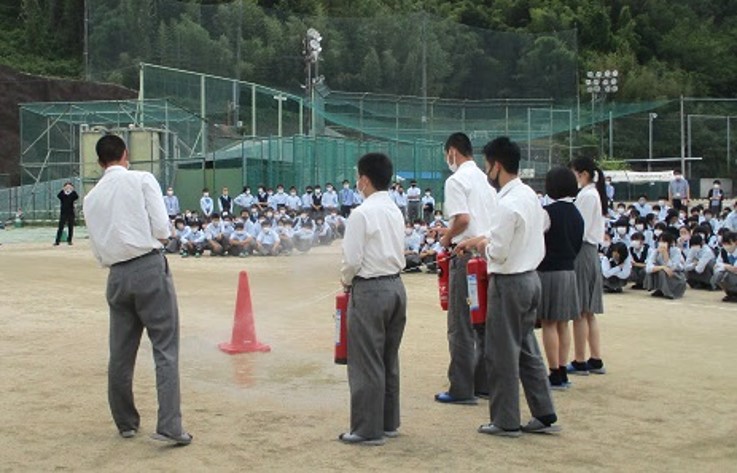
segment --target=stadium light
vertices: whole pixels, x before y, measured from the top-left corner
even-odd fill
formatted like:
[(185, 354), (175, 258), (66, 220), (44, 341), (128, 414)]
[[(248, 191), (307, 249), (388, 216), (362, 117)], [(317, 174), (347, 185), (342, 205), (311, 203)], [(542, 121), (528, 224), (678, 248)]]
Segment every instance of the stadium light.
[(305, 91), (309, 97), (311, 108), (311, 117), (310, 121), (312, 137), (316, 135), (315, 88), (321, 81), (321, 77), (319, 74), (319, 58), (322, 51), (321, 43), (323, 38), (319, 31), (314, 28), (309, 28), (306, 33), (303, 39), (303, 55), (305, 62), (306, 77)]
[[(618, 92), (621, 78), (617, 69), (607, 69), (605, 70), (591, 70), (587, 71), (584, 83), (586, 90), (591, 96), (591, 128), (592, 136), (595, 136), (594, 118), (596, 101), (603, 102), (606, 100), (607, 96)], [(612, 131), (612, 116), (610, 111), (609, 145), (610, 153), (613, 154)]]

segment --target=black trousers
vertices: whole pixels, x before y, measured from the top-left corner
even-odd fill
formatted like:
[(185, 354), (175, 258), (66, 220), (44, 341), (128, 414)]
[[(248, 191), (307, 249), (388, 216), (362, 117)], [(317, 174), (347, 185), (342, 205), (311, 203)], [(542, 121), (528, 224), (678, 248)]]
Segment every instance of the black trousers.
[(75, 217), (74, 213), (61, 213), (60, 215), (55, 243), (60, 243), (63, 231), (64, 225), (68, 226), (68, 231), (67, 242), (72, 243), (74, 224), (75, 226)]

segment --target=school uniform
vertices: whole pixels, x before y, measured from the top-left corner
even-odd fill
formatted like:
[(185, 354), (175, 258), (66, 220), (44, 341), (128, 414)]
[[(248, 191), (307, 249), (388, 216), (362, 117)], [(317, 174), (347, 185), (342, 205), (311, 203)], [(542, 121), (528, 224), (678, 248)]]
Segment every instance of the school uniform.
[(436, 203), (434, 197), (426, 194), (421, 198), (421, 202), (423, 211), (423, 222), (429, 223), (432, 221)]
[[(467, 264), (472, 255), (467, 254), (454, 258), (450, 261), (449, 280), (449, 301), (447, 315), (447, 325), (450, 360), (448, 371), (449, 386), (448, 395), (455, 400), (473, 399), (476, 394), (488, 393), (488, 382), (485, 364), (483, 360), (484, 346), (484, 326), (472, 326), (468, 303)], [(491, 227), (497, 203), (496, 191), (489, 185), (486, 174), (472, 161), (467, 161), (459, 166), (456, 172), (445, 181), (445, 210), (451, 221), (459, 215), (466, 214), (470, 216), (469, 224), (465, 231), (452, 239), (453, 244), (482, 235)]]
[(726, 270), (724, 266), (727, 265), (737, 266), (737, 250), (731, 253), (722, 248), (719, 253), (714, 269), (714, 276), (712, 280), (713, 286), (719, 287), (728, 294), (726, 295), (737, 296), (737, 275)]
[(166, 194), (163, 198), (167, 214), (171, 220), (180, 214), (180, 206), (179, 202), (178, 197), (174, 195), (170, 196)]
[(213, 213), (214, 209), (214, 203), (212, 198), (208, 196), (203, 196), (200, 200), (200, 207), (204, 216), (209, 217)]
[(229, 253), (234, 256), (245, 255), (253, 250), (253, 237), (244, 229), (240, 230), (234, 230), (229, 237)]
[(353, 190), (349, 187), (344, 187), (339, 193), (340, 204), (341, 208), (340, 211), (342, 217), (347, 218), (355, 204), (355, 194)]
[(313, 219), (316, 219), (324, 216), (324, 209), (322, 203), (322, 196), (320, 192), (315, 192), (312, 196), (311, 215)]
[(262, 256), (266, 256), (270, 255), (274, 256), (277, 254), (275, 249), (276, 245), (280, 240), (279, 236), (276, 231), (272, 228), (267, 229), (263, 227), (257, 238), (258, 248), (259, 251)]
[(304, 253), (309, 251), (313, 247), (314, 243), (315, 234), (313, 229), (306, 227), (302, 226), (295, 229), (293, 236), (294, 247), (299, 251)]
[(315, 245), (323, 245), (327, 246), (331, 244), (333, 240), (333, 233), (331, 227), (326, 223), (324, 221), (322, 225), (315, 224), (314, 231)]
[[(680, 250), (674, 246), (669, 249), (669, 261), (666, 265), (659, 250), (655, 247), (650, 253), (646, 268), (646, 276), (644, 286), (649, 291), (660, 291), (666, 297), (670, 299), (675, 299), (680, 298), (684, 295), (686, 288), (686, 278), (684, 270), (684, 260)], [(663, 271), (653, 272), (653, 267), (665, 265), (674, 271), (674, 275), (670, 277)]]
[(733, 232), (737, 232), (737, 209), (730, 212), (727, 216), (722, 224), (722, 227), (726, 228)]
[(276, 227), (276, 231), (279, 236), (282, 250), (287, 252), (291, 251), (294, 247), (293, 240), (293, 230), (291, 226), (285, 225), (280, 225)]
[(406, 190), (407, 204), (408, 220), (412, 222), (421, 217), (421, 201), (420, 197), (422, 193), (419, 187), (415, 186), (411, 186)]
[(602, 242), (605, 228), (605, 219), (603, 215), (599, 195), (594, 184), (589, 184), (580, 190), (575, 201), (575, 205), (583, 217), (584, 225), (583, 243), (575, 261), (575, 268), (580, 304), (582, 312), (600, 314), (604, 312), (603, 303), (603, 280), (598, 255), (597, 246)]
[(190, 233), (185, 237), (183, 241), (187, 243), (187, 248), (201, 253), (204, 249), (206, 245), (206, 233), (202, 230), (193, 230), (190, 228)]
[(258, 219), (250, 218), (244, 223), (244, 227), (248, 234), (252, 236), (254, 239), (257, 238), (261, 231), (261, 224)]
[(354, 193), (354, 208), (362, 204), (364, 200), (364, 199), (361, 193), (357, 190), (355, 190)]
[(301, 207), (302, 211), (306, 211), (311, 213), (312, 209), (313, 200), (313, 196), (312, 193), (305, 193), (301, 196), (302, 204), (301, 202)]
[(267, 208), (269, 208), (274, 211), (278, 210), (277, 200), (276, 195), (272, 193), (268, 193), (267, 196)]
[(259, 207), (262, 211), (268, 206), (269, 196), (266, 192), (258, 192), (256, 196), (256, 202)]
[(296, 193), (293, 195), (291, 194), (287, 196), (286, 205), (287, 209), (295, 212), (299, 212), (302, 207), (302, 200)]
[(297, 217), (293, 223), (293, 227), (297, 230), (298, 230), (303, 227), (308, 223), (313, 223), (311, 218), (309, 216), (305, 217), (304, 218), (300, 216), (301, 217)]
[(342, 216), (338, 214), (334, 215), (330, 214), (325, 217), (325, 221), (330, 227), (334, 235), (335, 235), (339, 238), (343, 238), (345, 227), (345, 223), (346, 219)]
[(405, 231), (404, 245), (405, 255), (405, 265), (404, 270), (411, 270), (415, 269), (418, 271), (422, 263), (419, 254), (422, 241), (421, 236), (413, 230), (408, 236)]
[(645, 266), (637, 267), (634, 263), (642, 264), (646, 264), (649, 256), (649, 252), (651, 247), (647, 244), (643, 244), (639, 250), (632, 247), (629, 248), (630, 256), (633, 264), (630, 275), (630, 281), (634, 283), (634, 288), (639, 289), (644, 288), (644, 282), (646, 274), (646, 270)]
[(281, 192), (277, 191), (272, 197), (272, 201), (274, 205), (275, 205), (277, 210), (283, 208), (287, 206), (288, 197), (289, 197), (287, 194), (282, 191)]
[(688, 196), (689, 190), (689, 184), (687, 180), (683, 178), (678, 179), (674, 179), (670, 182), (669, 187), (669, 191), (671, 195), (673, 208), (679, 211), (682, 207), (682, 200)]
[(426, 267), (427, 271), (433, 273), (437, 271), (437, 253), (443, 249), (439, 242), (436, 241), (432, 243), (425, 242), (420, 249), (420, 257), (421, 261)]
[(233, 202), (238, 206), (239, 206), (241, 210), (249, 210), (257, 201), (255, 197), (250, 193), (242, 193), (237, 196), (236, 197)]
[(504, 430), (520, 430), (519, 385), (521, 381), (532, 416), (539, 419), (555, 415), (546, 369), (534, 333), (534, 328), (541, 297), (541, 282), (536, 270), (545, 257), (544, 213), (533, 190), (516, 177), (499, 191), (498, 203), (488, 236), (490, 241), (486, 248), (487, 266), (489, 274), (486, 341), (486, 351), (485, 355), (488, 373), (490, 418), (493, 425)]
[(165, 249), (169, 253), (175, 253), (179, 252), (182, 248), (182, 244), (186, 239), (185, 237), (192, 231), (186, 224), (181, 230), (177, 228), (174, 229), (167, 245)]
[(651, 205), (647, 203), (643, 204), (637, 202), (633, 204), (634, 207), (638, 212), (641, 217), (645, 217), (649, 214), (653, 212)]
[(715, 256), (709, 245), (703, 245), (698, 247), (692, 247), (688, 252), (685, 263), (686, 279), (689, 286), (693, 288), (703, 288), (714, 289), (711, 283), (714, 274)]
[(233, 200), (230, 195), (221, 195), (218, 200), (219, 209), (221, 216), (224, 214), (232, 214)]
[(333, 209), (337, 209), (339, 205), (337, 193), (333, 190), (329, 191), (326, 191), (322, 196), (321, 202), (324, 209), (328, 215)]
[(408, 200), (407, 195), (403, 192), (394, 192), (393, 199), (406, 221), (407, 218), (407, 210)]
[(707, 198), (709, 201), (709, 208), (713, 214), (717, 214), (721, 213), (722, 209), (723, 200), (725, 196), (724, 191), (720, 188), (711, 188), (708, 193)]
[(366, 439), (382, 439), (384, 431), (396, 431), (400, 425), (399, 351), (406, 321), (406, 292), (399, 274), (404, 266), (403, 243), (404, 220), (401, 214), (384, 190), (370, 195), (361, 206), (353, 210), (347, 222), (346, 235), (343, 241), (343, 259), (341, 267), (341, 277), (344, 284), (351, 285), (351, 294), (348, 312), (348, 378), (351, 397), (350, 432)]
[(601, 269), (602, 273), (604, 290), (608, 292), (618, 293), (621, 292), (631, 276), (632, 268), (632, 260), (628, 256), (623, 262), (618, 262), (612, 258), (601, 257)]
[(556, 321), (568, 321), (576, 319), (580, 316), (581, 311), (576, 279), (574, 268), (576, 256), (580, 250), (583, 243), (584, 221), (577, 209), (568, 199), (562, 199), (545, 206), (547, 229), (544, 236), (545, 244), (545, 257), (537, 268), (542, 290), (538, 314), (539, 320)]

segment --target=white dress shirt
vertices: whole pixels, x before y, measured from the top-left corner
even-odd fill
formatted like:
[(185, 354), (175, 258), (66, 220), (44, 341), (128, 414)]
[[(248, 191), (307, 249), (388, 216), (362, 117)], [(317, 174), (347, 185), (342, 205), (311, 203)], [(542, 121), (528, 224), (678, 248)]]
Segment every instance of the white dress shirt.
[(533, 190), (522, 182), (518, 177), (504, 185), (500, 191), (494, 217), (488, 234), (489, 242), (486, 248), (487, 263), (487, 270), (489, 274), (517, 274), (535, 270), (543, 259), (545, 255), (544, 229), (545, 211), (540, 205), (537, 196)]
[(575, 205), (583, 217), (584, 223), (584, 229), (583, 242), (598, 245), (603, 242), (603, 237), (606, 226), (606, 220), (602, 213), (601, 200), (594, 184), (589, 184), (580, 190), (575, 201)]
[(101, 264), (106, 267), (138, 257), (163, 246), (158, 240), (166, 240), (170, 235), (168, 217), (161, 194), (160, 186), (151, 173), (138, 171), (130, 171), (121, 166), (110, 166), (105, 170), (104, 175), (84, 199), (84, 213), (93, 253)]
[(487, 178), (483, 171), (472, 160), (463, 163), (451, 177), (445, 182), (445, 192), (444, 211), (450, 221), (448, 226), (452, 227), (452, 220), (459, 215), (466, 214), (470, 215), (470, 222), (466, 230), (452, 239), (453, 244), (467, 239), (486, 234), (492, 222), (492, 215), (497, 205), (497, 197), (496, 190), (489, 185)]
[(372, 278), (400, 273), (405, 266), (404, 247), (404, 219), (401, 212), (386, 191), (379, 191), (372, 194), (358, 207), (352, 211), (347, 221), (344, 237), (342, 244), (343, 254), (341, 273), (343, 283), (349, 286), (356, 275), (362, 278)]

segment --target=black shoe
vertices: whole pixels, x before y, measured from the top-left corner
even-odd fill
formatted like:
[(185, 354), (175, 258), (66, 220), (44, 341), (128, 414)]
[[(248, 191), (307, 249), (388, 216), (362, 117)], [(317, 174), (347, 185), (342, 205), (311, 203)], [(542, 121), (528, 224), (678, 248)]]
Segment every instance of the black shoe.
[(54, 246), (58, 246), (61, 244), (58, 242), (56, 242), (52, 245)]
[(70, 246), (71, 246), (74, 244), (70, 241), (69, 241), (66, 243)]
[(737, 302), (737, 294), (727, 294), (722, 300), (722, 302), (733, 302), (733, 303)]
[(662, 291), (660, 290), (656, 290), (650, 295), (653, 297), (663, 297), (664, 295)]

